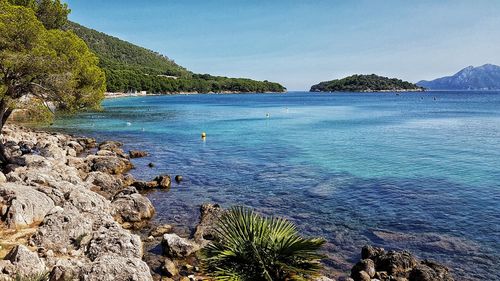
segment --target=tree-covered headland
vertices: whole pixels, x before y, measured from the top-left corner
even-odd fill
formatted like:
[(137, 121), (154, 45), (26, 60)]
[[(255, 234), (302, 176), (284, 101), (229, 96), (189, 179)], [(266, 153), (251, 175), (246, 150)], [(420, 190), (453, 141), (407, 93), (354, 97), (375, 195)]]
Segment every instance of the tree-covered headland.
[(283, 86), (277, 83), (240, 78), (231, 78), (201, 74), (195, 74), (180, 66), (166, 56), (94, 30), (90, 29), (73, 22), (68, 22), (65, 28), (74, 32), (86, 42), (89, 47), (100, 59), (100, 66), (105, 71), (107, 79), (107, 92), (126, 92), (145, 91), (153, 93), (199, 92), (197, 93), (220, 92), (282, 92), (286, 90)]
[(369, 92), (392, 91), (423, 91), (424, 89), (412, 83), (395, 78), (390, 78), (373, 74), (369, 75), (354, 75), (341, 79), (322, 82), (311, 87), (310, 92)]

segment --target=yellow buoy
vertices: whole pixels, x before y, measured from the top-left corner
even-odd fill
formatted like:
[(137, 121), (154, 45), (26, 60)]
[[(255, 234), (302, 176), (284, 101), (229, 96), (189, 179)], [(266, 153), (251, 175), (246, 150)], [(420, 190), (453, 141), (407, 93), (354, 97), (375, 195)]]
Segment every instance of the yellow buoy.
[(202, 138), (206, 138), (206, 133), (204, 132), (202, 132), (201, 136)]

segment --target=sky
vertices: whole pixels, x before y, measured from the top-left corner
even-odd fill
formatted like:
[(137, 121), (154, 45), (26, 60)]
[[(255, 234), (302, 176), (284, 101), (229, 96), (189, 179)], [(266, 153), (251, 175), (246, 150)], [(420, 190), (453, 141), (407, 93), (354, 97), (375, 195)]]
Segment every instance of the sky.
[(166, 55), (193, 72), (232, 77), (242, 77), (279, 82), (290, 90), (308, 90), (310, 86), (321, 81), (336, 79), (355, 74), (375, 74), (392, 77), (414, 82), (450, 75), (469, 65), (478, 66), (487, 63), (500, 64), (500, 1), (494, 0), (328, 0), (153, 0), (147, 1), (111, 0), (66, 0), (72, 10), (70, 19), (81, 24)]

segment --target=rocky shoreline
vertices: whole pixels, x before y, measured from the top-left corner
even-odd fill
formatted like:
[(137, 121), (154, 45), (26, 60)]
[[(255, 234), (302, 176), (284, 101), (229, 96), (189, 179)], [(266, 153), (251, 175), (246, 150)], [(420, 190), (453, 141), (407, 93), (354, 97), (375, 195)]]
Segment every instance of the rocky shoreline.
[[(29, 277), (47, 275), (50, 281), (77, 280), (165, 280), (211, 280), (201, 273), (196, 253), (213, 238), (213, 224), (224, 210), (217, 205), (205, 204), (200, 207), (200, 221), (190, 238), (178, 237), (171, 225), (151, 225), (150, 220), (155, 214), (153, 203), (140, 192), (152, 189), (170, 189), (171, 180), (170, 175), (161, 175), (150, 181), (136, 180), (127, 172), (134, 168), (130, 159), (148, 155), (143, 151), (123, 151), (121, 142), (106, 141), (99, 144), (92, 138), (77, 137), (59, 133), (42, 132), (8, 124), (2, 133), (2, 140), (15, 163), (7, 166), (5, 172), (0, 175), (0, 281), (13, 280), (17, 277)], [(337, 280), (389, 280), (408, 281), (453, 280), (446, 267), (427, 261), (419, 261), (408, 252), (386, 252), (382, 249), (367, 246), (363, 249), (361, 261), (354, 266), (349, 277), (342, 277)], [(316, 280), (328, 281), (333, 279), (322, 277)], [(181, 181), (183, 177), (177, 176), (176, 180)]]

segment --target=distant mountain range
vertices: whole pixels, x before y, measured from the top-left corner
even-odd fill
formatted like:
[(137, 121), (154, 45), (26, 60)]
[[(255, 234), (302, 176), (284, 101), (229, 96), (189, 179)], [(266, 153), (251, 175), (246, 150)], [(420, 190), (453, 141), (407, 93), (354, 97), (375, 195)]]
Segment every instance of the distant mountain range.
[(477, 67), (470, 66), (463, 69), (454, 75), (440, 78), (430, 81), (426, 81), (424, 80), (417, 83), (417, 85), (431, 90), (500, 90), (500, 66), (490, 64), (487, 64)]

